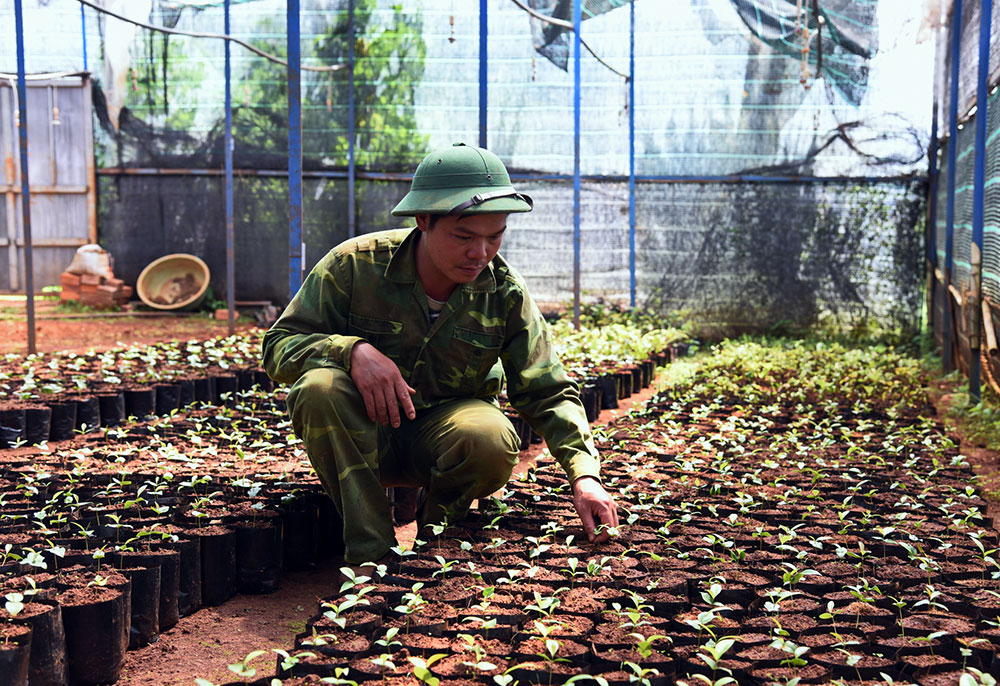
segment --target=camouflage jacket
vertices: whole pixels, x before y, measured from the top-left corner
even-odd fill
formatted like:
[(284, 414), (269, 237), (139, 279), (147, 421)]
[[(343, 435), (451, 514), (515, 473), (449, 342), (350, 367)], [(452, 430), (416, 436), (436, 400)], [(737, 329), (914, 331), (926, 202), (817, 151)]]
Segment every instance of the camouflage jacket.
[(458, 398), (478, 397), (494, 403), (506, 376), (508, 401), (546, 441), (547, 445), (570, 479), (599, 475), (598, 459), (576, 383), (567, 377), (553, 348), (548, 327), (528, 293), (523, 280), (498, 254), (473, 282), (456, 287), (436, 321), (431, 323), (425, 295), (415, 267), (419, 229), (401, 229), (368, 234), (346, 241), (332, 250), (315, 266), (290, 304), (263, 339), (264, 368), (275, 381), (292, 384), (305, 372), (315, 367), (336, 367), (349, 371), (352, 346), (364, 339), (394, 361), (408, 384), (418, 392), (412, 399), (417, 411)]

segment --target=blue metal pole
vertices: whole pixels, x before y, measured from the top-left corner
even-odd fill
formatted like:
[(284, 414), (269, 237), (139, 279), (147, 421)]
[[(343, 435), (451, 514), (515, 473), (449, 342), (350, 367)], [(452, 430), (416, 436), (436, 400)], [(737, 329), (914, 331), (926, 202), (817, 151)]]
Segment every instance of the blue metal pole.
[(80, 6), (81, 26), (82, 43), (83, 63), (83, 71), (88, 71), (87, 40), (86, 27), (85, 6), (81, 4)]
[(952, 300), (947, 288), (951, 281), (956, 187), (957, 171), (956, 167), (958, 140), (958, 90), (962, 21), (962, 12), (963, 0), (954, 0), (952, 19), (951, 23), (952, 39), (950, 89), (948, 158), (948, 185), (946, 207), (945, 285), (945, 315), (943, 325), (943, 369), (948, 373), (954, 369), (952, 333)]
[(348, 115), (349, 119), (348, 126), (348, 221), (349, 237), (354, 238), (357, 234), (356, 207), (356, 169), (355, 148), (356, 126), (355, 81), (355, 0), (349, 0), (348, 7), (348, 40), (349, 44), (348, 57)]
[[(225, 58), (225, 139), (224, 148), (225, 170), (225, 216), (226, 238), (226, 283), (228, 318), (228, 331), (231, 336), (235, 334), (235, 273), (233, 179), (233, 150), (231, 84), (231, 46), (229, 40), (224, 40)], [(224, 33), (228, 36), (231, 30), (230, 15), (230, 0), (224, 0)]]
[(300, 22), (300, 9), (299, 0), (287, 0), (287, 42), (288, 64), (287, 70), (288, 92), (289, 163), (289, 298), (293, 298), (301, 286), (303, 265), (302, 224), (303, 197), (302, 174), (301, 73)]
[(30, 204), (28, 130), (23, 16), (21, 0), (15, 0), (16, 59), (17, 63), (18, 127), (21, 182), (21, 192), (22, 226), (24, 245), (26, 311), (27, 319), (27, 353), (32, 354), (36, 353), (33, 269), (31, 219)]
[(928, 168), (929, 186), (928, 211), (926, 224), (927, 228), (925, 236), (927, 268), (927, 319), (929, 328), (933, 328), (935, 295), (938, 286), (935, 273), (936, 261), (937, 199), (939, 181), (938, 156), (938, 116), (939, 103), (935, 98), (929, 152)]
[(488, 0), (480, 0), (479, 17), (479, 147), (486, 148), (488, 139), (487, 135), (488, 127), (488, 41)]
[(573, 0), (574, 52), (574, 174), (573, 178), (574, 200), (574, 265), (573, 278), (574, 300), (574, 325), (577, 330), (580, 326), (581, 292), (580, 273), (581, 251), (581, 159), (580, 150), (581, 128), (581, 40), (580, 29), (582, 21), (581, 8), (582, 0)]
[(983, 247), (985, 174), (990, 44), (990, 37), (992, 22), (992, 0), (981, 0), (975, 148), (972, 252), (972, 289), (970, 326), (970, 365), (969, 394), (972, 403), (978, 403), (981, 396), (980, 380), (981, 373), (980, 350), (982, 254)]
[(630, 305), (633, 310), (636, 306), (636, 254), (635, 245), (636, 241), (635, 158), (635, 1), (630, 3), (630, 36), (629, 59), (629, 182), (629, 254), (630, 276)]

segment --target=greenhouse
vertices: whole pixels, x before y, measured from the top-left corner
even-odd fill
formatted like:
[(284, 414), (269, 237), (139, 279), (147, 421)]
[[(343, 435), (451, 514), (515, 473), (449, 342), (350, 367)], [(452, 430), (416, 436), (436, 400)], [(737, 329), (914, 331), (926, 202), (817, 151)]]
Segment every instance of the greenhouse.
[(1000, 538), (994, 519), (1000, 496), (1000, 197), (995, 183), (1000, 165), (1000, 11), (980, 0), (0, 0), (0, 196), (0, 574), (0, 686), (155, 685), (468, 684), (986, 686), (1000, 679)]

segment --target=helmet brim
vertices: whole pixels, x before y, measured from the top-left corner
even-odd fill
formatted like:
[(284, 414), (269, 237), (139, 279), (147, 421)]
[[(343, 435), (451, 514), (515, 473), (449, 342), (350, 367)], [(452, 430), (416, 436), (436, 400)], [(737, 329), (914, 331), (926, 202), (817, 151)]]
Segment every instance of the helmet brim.
[[(419, 214), (434, 214), (443, 215), (447, 214), (476, 194), (496, 193), (498, 186), (484, 186), (480, 187), (447, 189), (427, 189), (411, 190), (391, 211), (392, 216), (415, 216)], [(489, 199), (479, 204), (464, 209), (460, 214), (503, 214), (531, 212), (532, 204), (521, 198), (525, 194), (520, 194)]]

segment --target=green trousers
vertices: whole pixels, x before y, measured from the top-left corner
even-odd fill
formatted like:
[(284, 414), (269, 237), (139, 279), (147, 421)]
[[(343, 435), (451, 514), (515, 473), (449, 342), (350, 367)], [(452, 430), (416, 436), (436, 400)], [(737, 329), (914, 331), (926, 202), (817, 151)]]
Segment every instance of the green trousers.
[(506, 484), (518, 459), (519, 439), (511, 423), (495, 405), (478, 399), (462, 399), (419, 411), (411, 422), (401, 413), (401, 424), (397, 429), (370, 421), (362, 398), (349, 374), (341, 369), (320, 368), (307, 371), (289, 390), (287, 404), (295, 432), (304, 443), (311, 462), (326, 492), (333, 500), (344, 521), (345, 561), (354, 564), (375, 560), (386, 554), (396, 543), (391, 510), (385, 494), (386, 486), (421, 486), (427, 488), (427, 499), (417, 516), (420, 524), (459, 520), (466, 515), (474, 499), (488, 496)]

